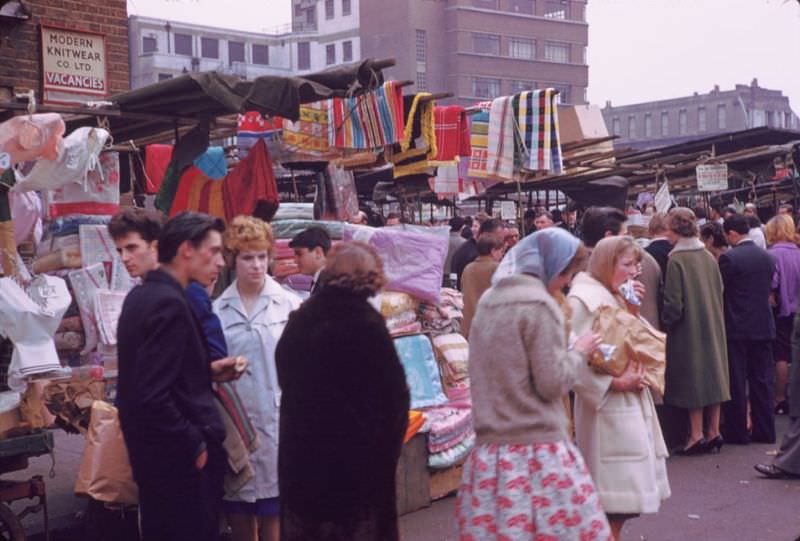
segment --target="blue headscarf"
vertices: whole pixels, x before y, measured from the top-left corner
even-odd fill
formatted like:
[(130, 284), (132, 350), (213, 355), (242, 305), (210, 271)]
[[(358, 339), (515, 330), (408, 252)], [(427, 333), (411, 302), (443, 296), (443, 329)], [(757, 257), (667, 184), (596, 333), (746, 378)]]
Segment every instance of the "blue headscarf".
[(547, 287), (551, 280), (563, 272), (576, 253), (580, 245), (580, 241), (570, 233), (558, 227), (551, 227), (536, 232), (524, 238), (507, 253), (495, 272), (492, 279), (493, 285), (506, 277), (518, 274), (531, 274), (540, 278)]

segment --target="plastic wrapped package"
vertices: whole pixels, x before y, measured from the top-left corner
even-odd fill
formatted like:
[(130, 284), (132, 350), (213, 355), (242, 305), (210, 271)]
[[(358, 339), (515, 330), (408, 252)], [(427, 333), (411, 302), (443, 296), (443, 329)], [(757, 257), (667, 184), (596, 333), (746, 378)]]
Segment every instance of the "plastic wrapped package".
[(99, 340), (99, 332), (95, 315), (94, 304), (94, 297), (97, 291), (103, 289), (108, 289), (109, 283), (104, 263), (98, 263), (88, 267), (71, 271), (68, 275), (80, 314), (85, 337), (85, 346), (81, 353), (85, 355), (97, 347)]
[(406, 293), (395, 292), (391, 291), (384, 291), (379, 296), (378, 300), (381, 314), (386, 318), (398, 315), (409, 311), (413, 312), (417, 312), (420, 303), (410, 295)]
[(445, 404), (447, 399), (442, 390), (438, 368), (430, 341), (426, 335), (413, 335), (394, 339), (394, 345), (404, 369), (411, 396), (411, 408), (415, 409)]
[(0, 123), (0, 173), (18, 163), (35, 160), (40, 157), (50, 160), (56, 160), (63, 148), (63, 142), (62, 137), (65, 131), (65, 124), (60, 114), (54, 113), (15, 116), (4, 122)]
[(32, 271), (36, 274), (48, 273), (60, 269), (76, 269), (81, 267), (81, 254), (80, 249), (76, 247), (59, 249), (37, 258), (32, 265)]
[(114, 215), (119, 211), (120, 191), (120, 169), (119, 154), (115, 152), (107, 152), (100, 155), (99, 160), (99, 167), (89, 170), (85, 181), (68, 183), (48, 193), (48, 213), (50, 217), (67, 216), (75, 214), (94, 215)]
[(469, 345), (465, 338), (459, 334), (448, 334), (433, 337), (432, 341), (439, 365), (443, 383), (446, 388), (459, 381), (468, 378), (469, 372)]
[(9, 192), (9, 201), (11, 209), (11, 215), (14, 226), (14, 237), (16, 245), (20, 245), (27, 240), (32, 238), (36, 245), (40, 242), (43, 232), (43, 226), (42, 222), (43, 212), (42, 203), (38, 195), (33, 192), (25, 192), (21, 193)]
[(387, 290), (405, 292), (421, 300), (425, 300), (435, 304), (439, 303), (444, 263), (448, 249), (449, 227), (437, 227), (420, 229), (384, 228), (377, 229), (371, 227), (345, 224), (344, 231), (344, 241), (354, 240), (367, 243), (376, 249), (382, 260), (388, 281)]
[(393, 332), (418, 322), (416, 311), (409, 310), (404, 312), (400, 312), (386, 318), (386, 324), (388, 329)]

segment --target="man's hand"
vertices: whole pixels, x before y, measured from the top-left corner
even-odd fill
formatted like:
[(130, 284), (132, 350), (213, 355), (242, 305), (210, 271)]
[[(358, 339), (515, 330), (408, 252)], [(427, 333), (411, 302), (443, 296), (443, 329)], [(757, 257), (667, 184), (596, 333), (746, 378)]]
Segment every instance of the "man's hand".
[(196, 470), (200, 471), (204, 469), (207, 463), (208, 457), (208, 452), (204, 449), (197, 457), (195, 461)]
[(247, 368), (247, 360), (242, 357), (227, 357), (229, 358), (220, 359), (212, 362), (210, 366), (211, 370), (212, 380), (216, 382), (223, 382), (234, 381), (240, 378)]

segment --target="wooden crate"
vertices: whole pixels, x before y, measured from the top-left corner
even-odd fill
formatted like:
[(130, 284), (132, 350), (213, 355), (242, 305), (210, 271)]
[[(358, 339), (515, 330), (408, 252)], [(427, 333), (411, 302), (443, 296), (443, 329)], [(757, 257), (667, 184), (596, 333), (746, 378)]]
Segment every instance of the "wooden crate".
[(457, 491), (460, 483), (463, 466), (463, 462), (443, 470), (437, 470), (432, 473), (430, 477), (430, 498), (434, 501), (445, 497)]
[(427, 449), (426, 438), (424, 434), (417, 434), (407, 443), (403, 447), (396, 474), (396, 493), (398, 514), (403, 515), (431, 505), (430, 491), (431, 478), (427, 466), (428, 453)]

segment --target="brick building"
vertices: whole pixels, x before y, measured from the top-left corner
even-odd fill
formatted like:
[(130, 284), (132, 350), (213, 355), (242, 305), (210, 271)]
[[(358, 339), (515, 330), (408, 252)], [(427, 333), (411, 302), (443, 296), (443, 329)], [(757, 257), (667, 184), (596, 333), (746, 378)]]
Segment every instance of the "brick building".
[(609, 133), (620, 137), (614, 144), (618, 147), (649, 148), (682, 142), (698, 137), (765, 126), (776, 128), (800, 130), (800, 120), (791, 107), (788, 98), (779, 90), (773, 90), (760, 87), (757, 79), (753, 79), (750, 85), (737, 84), (733, 90), (722, 90), (717, 86), (707, 93), (671, 99), (616, 106), (608, 102), (602, 111)]
[[(46, 68), (42, 47), (42, 27), (53, 28), (52, 42), (60, 46), (52, 51), (53, 55), (68, 56), (78, 68), (85, 66), (86, 73), (97, 79), (81, 87), (81, 75), (51, 75), (49, 91), (53, 101), (86, 101), (121, 92), (129, 89), (127, 0), (12, 0), (4, 3), (0, 11), (0, 99), (7, 99), (11, 93), (33, 89), (40, 101), (43, 95)], [(77, 42), (68, 36), (87, 36), (86, 42)], [(105, 75), (90, 73), (98, 67), (104, 68)], [(77, 45), (87, 45), (94, 48), (81, 51)], [(53, 90), (54, 80), (61, 84), (58, 90)], [(66, 92), (61, 91), (71, 85), (73, 89)], [(69, 50), (72, 43), (78, 44)]]

